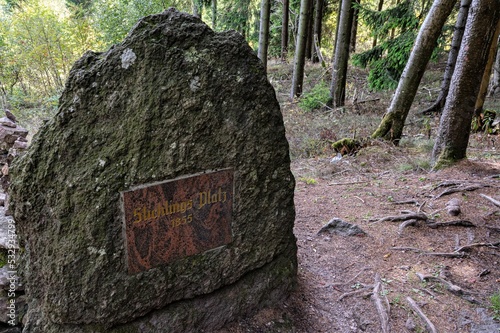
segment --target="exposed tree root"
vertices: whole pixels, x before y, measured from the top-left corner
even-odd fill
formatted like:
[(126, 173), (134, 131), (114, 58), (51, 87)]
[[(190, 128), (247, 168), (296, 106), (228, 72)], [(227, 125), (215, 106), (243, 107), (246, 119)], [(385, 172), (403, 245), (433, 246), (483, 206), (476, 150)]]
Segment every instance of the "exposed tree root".
[[(380, 318), (382, 331), (384, 333), (390, 332), (389, 323), (390, 305), (386, 296), (384, 294), (381, 298), (381, 291), (383, 291), (383, 286), (378, 272), (375, 276), (375, 284), (373, 289), (372, 298), (375, 304), (378, 313)], [(382, 299), (383, 296), (383, 301)]]
[(401, 235), (405, 227), (406, 228), (408, 226), (412, 226), (416, 224), (417, 222), (417, 220), (415, 219), (410, 219), (412, 220), (408, 220), (400, 224), (399, 228), (398, 229), (398, 234)]
[(472, 227), (476, 227), (472, 222), (465, 220), (454, 220), (456, 221), (438, 222), (434, 222), (426, 223), (427, 226), (431, 228), (445, 227), (449, 226), (453, 226)]
[(417, 248), (409, 247), (391, 247), (390, 250), (399, 251), (409, 251), (417, 253), (423, 255), (434, 256), (438, 256), (452, 258), (462, 258), (468, 255), (465, 253), (456, 251), (452, 252), (430, 252), (422, 250)]
[(379, 219), (373, 223), (378, 223), (386, 221), (397, 222), (411, 220), (422, 220), (424, 221), (428, 219), (427, 215), (423, 213), (417, 213), (409, 212), (408, 214), (404, 214), (395, 216), (389, 216)]
[(496, 200), (495, 199), (484, 194), (480, 194), (480, 196), (488, 200), (494, 204), (495, 206), (500, 207), (500, 201)]
[(339, 302), (345, 298), (351, 296), (363, 293), (364, 292), (365, 292), (369, 295), (371, 295), (373, 286), (367, 285), (369, 286), (364, 287), (364, 288), (342, 294), (337, 300)]
[(460, 287), (460, 286), (456, 285), (449, 281), (443, 278), (434, 276), (432, 275), (428, 275), (420, 273), (417, 272), (416, 274), (422, 282), (423, 281), (430, 282), (432, 281), (440, 283), (444, 285), (448, 291), (457, 296), (461, 297), (466, 296), (468, 301), (472, 301), (469, 296), (471, 296), (473, 293)]
[(434, 333), (438, 333), (434, 325), (433, 324), (424, 313), (420, 307), (418, 305), (411, 297), (406, 298), (409, 304), (414, 311), (425, 323), (428, 332)]
[(458, 184), (460, 185), (455, 185), (435, 196), (434, 199), (440, 198), (440, 197), (458, 192), (472, 191), (483, 188), (487, 187), (491, 187), (491, 185), (487, 184)]
[(459, 252), (468, 251), (475, 247), (488, 247), (497, 248), (500, 246), (500, 242), (495, 242), (497, 243), (476, 243), (463, 246), (456, 249), (455, 252)]

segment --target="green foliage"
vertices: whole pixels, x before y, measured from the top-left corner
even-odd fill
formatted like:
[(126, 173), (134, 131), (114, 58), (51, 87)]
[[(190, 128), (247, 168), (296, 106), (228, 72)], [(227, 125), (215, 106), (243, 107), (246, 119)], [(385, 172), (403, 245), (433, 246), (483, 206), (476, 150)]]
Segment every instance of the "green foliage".
[(328, 85), (323, 81), (319, 81), (321, 82), (317, 84), (308, 92), (304, 93), (299, 102), (299, 106), (303, 109), (307, 111), (312, 111), (326, 105), (330, 98), (330, 91)]
[(91, 8), (93, 25), (95, 29), (101, 33), (101, 40), (104, 45), (108, 47), (122, 40), (137, 21), (144, 16), (161, 12), (171, 6), (175, 6), (180, 10), (188, 10), (186, 1), (182, 3), (174, 0), (99, 0), (94, 2)]
[(353, 55), (353, 64), (360, 67), (370, 67), (368, 81), (370, 89), (379, 90), (386, 90), (395, 88), (407, 62), (414, 42), (416, 37), (419, 21), (415, 13), (414, 5), (413, 1), (408, 0), (384, 11), (374, 11), (364, 7), (360, 6), (360, 17), (368, 26), (371, 30), (373, 36), (378, 38), (380, 44), (369, 50), (358, 54)]
[(498, 291), (490, 297), (491, 306), (489, 307), (492, 309), (493, 313), (493, 318), (498, 321), (500, 321), (500, 291)]

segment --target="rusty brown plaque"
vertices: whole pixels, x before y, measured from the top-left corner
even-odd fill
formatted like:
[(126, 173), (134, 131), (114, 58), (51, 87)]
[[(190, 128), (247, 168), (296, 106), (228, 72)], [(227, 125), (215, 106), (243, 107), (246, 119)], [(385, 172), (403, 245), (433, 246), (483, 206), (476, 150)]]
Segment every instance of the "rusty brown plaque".
[(153, 184), (141, 186), (131, 190), (122, 192), (127, 255), (128, 273), (132, 274), (152, 268), (188, 256), (196, 254), (230, 243), (232, 239), (231, 225), (233, 198), (233, 170), (223, 170), (214, 172), (204, 173)]

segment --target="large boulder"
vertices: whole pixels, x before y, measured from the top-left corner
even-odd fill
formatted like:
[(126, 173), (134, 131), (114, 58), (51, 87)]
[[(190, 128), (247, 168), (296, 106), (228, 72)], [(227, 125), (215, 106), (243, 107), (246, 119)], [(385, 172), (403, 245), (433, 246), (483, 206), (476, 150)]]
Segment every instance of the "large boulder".
[(296, 244), (292, 230), (295, 215), (293, 201), (294, 179), (290, 169), (289, 152), (280, 108), (262, 65), (242, 36), (235, 32), (215, 33), (199, 19), (172, 9), (146, 17), (138, 22), (123, 42), (103, 53), (87, 52), (72, 68), (55, 117), (40, 130), (26, 154), (15, 161), (11, 173), (11, 206), (25, 252), (22, 269), (29, 307), (24, 332), (211, 332), (227, 322), (263, 306), (282, 302), (293, 286), (296, 278)]

